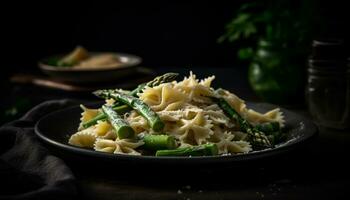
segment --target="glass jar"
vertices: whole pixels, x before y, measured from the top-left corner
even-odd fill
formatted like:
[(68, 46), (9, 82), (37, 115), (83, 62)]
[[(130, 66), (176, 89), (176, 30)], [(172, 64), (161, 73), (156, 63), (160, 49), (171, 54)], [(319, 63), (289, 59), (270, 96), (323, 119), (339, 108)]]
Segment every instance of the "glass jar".
[(251, 86), (255, 93), (263, 100), (272, 103), (288, 105), (295, 105), (304, 103), (305, 71), (305, 63), (306, 57), (298, 56), (298, 54), (290, 48), (283, 47), (282, 45), (277, 45), (265, 40), (260, 40), (255, 54), (248, 70), (248, 79)]
[[(308, 77), (306, 95), (309, 111), (316, 123), (326, 127), (338, 129), (344, 129), (349, 128), (350, 122), (350, 68), (347, 64), (347, 61), (342, 54), (342, 43), (338, 41), (325, 41), (327, 42), (314, 41), (313, 46), (313, 54), (309, 60)], [(327, 55), (327, 47), (329, 50)]]

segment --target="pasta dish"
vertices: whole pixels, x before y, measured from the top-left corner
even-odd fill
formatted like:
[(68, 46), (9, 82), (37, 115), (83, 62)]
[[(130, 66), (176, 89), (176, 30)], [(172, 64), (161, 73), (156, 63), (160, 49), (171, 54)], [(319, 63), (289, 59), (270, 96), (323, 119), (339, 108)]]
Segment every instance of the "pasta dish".
[(211, 76), (201, 80), (197, 79), (196, 75), (190, 72), (189, 76), (180, 81), (176, 81), (177, 73), (168, 73), (158, 77), (151, 81), (140, 85), (132, 91), (127, 91), (118, 89), (110, 90), (100, 90), (93, 92), (97, 96), (106, 100), (103, 106), (97, 109), (82, 106), (81, 122), (76, 133), (72, 134), (69, 140), (69, 144), (80, 147), (90, 148), (96, 151), (119, 154), (165, 156), (208, 156), (247, 153), (253, 151), (270, 148), (283, 139), (282, 129), (284, 125), (284, 117), (279, 108), (274, 109), (265, 113), (260, 113), (248, 108), (244, 101), (231, 92), (222, 88), (214, 89), (211, 85), (216, 76)]

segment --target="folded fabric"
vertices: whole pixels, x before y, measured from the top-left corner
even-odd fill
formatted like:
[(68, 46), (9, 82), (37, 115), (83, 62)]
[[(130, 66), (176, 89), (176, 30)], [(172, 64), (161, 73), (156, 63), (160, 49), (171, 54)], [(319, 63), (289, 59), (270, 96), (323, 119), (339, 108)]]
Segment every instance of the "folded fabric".
[(79, 102), (65, 99), (59, 100), (46, 101), (35, 107), (20, 119), (0, 127), (0, 199), (72, 199), (76, 197), (77, 193), (77, 189), (75, 183), (75, 177), (71, 171), (62, 160), (50, 154), (48, 150), (43, 147), (37, 139), (34, 132), (35, 123), (43, 116), (53, 111), (74, 105)]

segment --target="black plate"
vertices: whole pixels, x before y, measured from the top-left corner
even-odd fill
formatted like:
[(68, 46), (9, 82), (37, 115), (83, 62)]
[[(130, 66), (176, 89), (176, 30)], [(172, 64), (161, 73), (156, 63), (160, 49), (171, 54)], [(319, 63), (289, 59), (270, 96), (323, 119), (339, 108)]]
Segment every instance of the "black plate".
[[(97, 160), (115, 163), (116, 164), (131, 164), (135, 165), (140, 164), (165, 164), (169, 165), (176, 164), (207, 164), (240, 163), (246, 161), (253, 161), (261, 159), (270, 158), (277, 156), (298, 148), (316, 135), (317, 129), (313, 122), (295, 113), (282, 108), (281, 109), (285, 116), (286, 122), (286, 128), (287, 140), (272, 149), (266, 149), (262, 151), (257, 151), (243, 154), (224, 156), (190, 157), (166, 157), (144, 156), (137, 156), (105, 153), (83, 148), (75, 147), (68, 144), (68, 140), (71, 134), (76, 132), (79, 122), (81, 110), (78, 106), (73, 107), (61, 110), (51, 113), (39, 120), (35, 127), (35, 131), (37, 135), (47, 146), (56, 151), (60, 155), (64, 157), (72, 157), (83, 160), (88, 160), (93, 161)], [(261, 112), (262, 112), (278, 107), (273, 105), (261, 103), (249, 103), (248, 107)]]

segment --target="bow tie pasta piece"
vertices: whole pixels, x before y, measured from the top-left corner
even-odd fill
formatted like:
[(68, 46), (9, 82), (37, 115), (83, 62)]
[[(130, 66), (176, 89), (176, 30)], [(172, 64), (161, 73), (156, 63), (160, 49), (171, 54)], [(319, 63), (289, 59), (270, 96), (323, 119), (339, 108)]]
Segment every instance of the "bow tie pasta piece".
[(116, 148), (116, 144), (114, 140), (104, 139), (97, 139), (94, 145), (94, 149), (97, 151), (105, 152), (109, 153), (113, 153), (114, 152)]
[(83, 110), (83, 111), (81, 115), (81, 121), (84, 122), (88, 121), (97, 116), (99, 113), (98, 109), (90, 109), (88, 108), (83, 105), (81, 105), (81, 107)]
[(95, 144), (94, 145), (94, 149), (97, 151), (112, 153), (117, 154), (123, 154), (136, 155), (140, 155), (140, 153), (135, 150), (135, 149), (144, 144), (142, 141), (137, 141), (130, 139), (117, 139), (114, 141), (115, 140), (101, 139), (97, 139)]
[(256, 124), (270, 122), (279, 122), (280, 126), (283, 127), (284, 127), (285, 122), (283, 114), (280, 110), (281, 109), (277, 108), (263, 114), (255, 111), (251, 109), (247, 110), (246, 117), (251, 123)]
[(150, 129), (150, 128), (146, 119), (140, 115), (135, 111), (131, 111), (130, 115), (126, 115), (125, 118), (126, 120), (133, 129), (134, 130), (136, 134), (138, 134), (145, 131)]
[(213, 127), (211, 129), (213, 130), (213, 134), (209, 136), (211, 137), (207, 139), (209, 140), (208, 141), (215, 143), (217, 143), (221, 141), (224, 137), (224, 135), (226, 132), (225, 130), (226, 128), (216, 124), (213, 124)]
[(95, 142), (97, 138), (93, 131), (93, 127), (91, 127), (89, 128), (84, 130), (76, 133), (71, 136), (68, 142), (69, 144), (80, 147), (87, 147), (91, 148), (93, 147)]
[(246, 153), (250, 151), (252, 151), (251, 144), (250, 146), (249, 142), (245, 141), (229, 141), (231, 142), (227, 142), (227, 152), (232, 153)]
[(78, 130), (82, 130), (83, 128), (82, 124), (85, 122), (86, 122), (92, 119), (98, 115), (99, 114), (99, 110), (97, 109), (90, 109), (84, 106), (85, 105), (80, 105), (80, 106), (83, 111), (81, 114), (81, 119), (80, 117), (81, 124), (80, 122)]
[(116, 149), (114, 153), (126, 154), (135, 155), (142, 155), (137, 151), (135, 149), (143, 145), (145, 143), (141, 140), (137, 141), (130, 139), (117, 139), (116, 142)]
[(229, 128), (233, 128), (234, 126), (234, 124), (232, 122), (219, 107), (217, 104), (213, 104), (213, 105), (208, 106), (204, 108), (204, 111), (203, 111), (205, 115), (209, 116), (209, 119), (212, 120), (213, 124), (221, 124), (228, 127)]
[(143, 93), (139, 94), (140, 99), (150, 106), (151, 106), (152, 110), (156, 111), (167, 110), (175, 110), (179, 109), (188, 101), (186, 95), (173, 87), (174, 86), (170, 83), (166, 83), (152, 88), (148, 87), (143, 90)]
[(185, 77), (183, 81), (176, 83), (174, 87), (179, 90), (182, 91), (187, 94), (191, 101), (202, 103), (207, 103), (207, 104), (211, 103), (211, 102), (210, 98), (205, 97), (208, 96), (212, 96), (214, 95), (214, 91), (210, 88), (211, 81), (215, 78), (214, 76), (210, 78), (204, 80), (200, 82), (196, 79), (196, 75), (194, 75), (191, 71), (189, 77)]
[(220, 154), (235, 153), (246, 153), (252, 150), (251, 146), (248, 142), (244, 141), (235, 141), (234, 138), (236, 136), (229, 132), (225, 132), (222, 136), (224, 137), (219, 141), (221, 142), (216, 143)]
[(207, 138), (208, 138), (214, 133), (211, 129), (212, 125), (213, 126), (207, 116), (204, 116), (203, 112), (194, 113), (190, 112), (186, 119), (181, 119), (178, 123), (177, 121), (178, 126), (172, 127), (175, 129), (171, 130), (171, 134), (175, 134), (173, 135), (178, 138), (181, 142), (186, 143), (193, 145), (197, 145), (206, 143)]
[(116, 134), (113, 128), (109, 122), (105, 121), (98, 121), (96, 125), (94, 127), (94, 132), (97, 137), (107, 139), (116, 139)]

